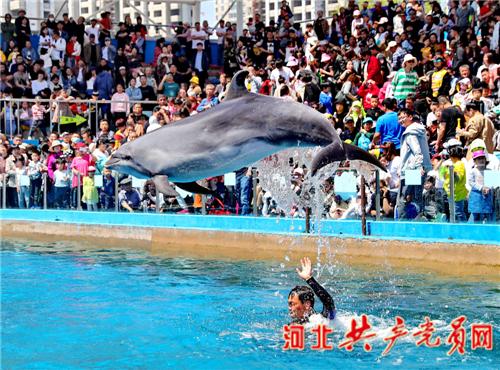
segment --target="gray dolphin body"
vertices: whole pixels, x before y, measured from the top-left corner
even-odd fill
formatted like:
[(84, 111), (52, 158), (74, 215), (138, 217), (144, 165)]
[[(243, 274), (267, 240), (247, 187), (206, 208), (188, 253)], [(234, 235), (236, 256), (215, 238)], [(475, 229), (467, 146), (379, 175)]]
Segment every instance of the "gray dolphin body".
[[(358, 159), (366, 161), (383, 168), (375, 158), (366, 152), (354, 146), (343, 143), (328, 120), (320, 113), (306, 105), (295, 102), (248, 92), (245, 86), (246, 71), (240, 71), (234, 76), (225, 99), (222, 103), (204, 112), (186, 118), (178, 122), (160, 128), (120, 147), (111, 157), (105, 165), (109, 168), (141, 178), (153, 178), (158, 187), (158, 176), (166, 176), (179, 187), (188, 191), (206, 194), (211, 192), (197, 184), (197, 180), (220, 175), (242, 168), (270, 155), (287, 148), (299, 146), (304, 147), (325, 146), (313, 160), (312, 173), (328, 163), (350, 159)], [(168, 194), (169, 190), (164, 188), (159, 190)]]

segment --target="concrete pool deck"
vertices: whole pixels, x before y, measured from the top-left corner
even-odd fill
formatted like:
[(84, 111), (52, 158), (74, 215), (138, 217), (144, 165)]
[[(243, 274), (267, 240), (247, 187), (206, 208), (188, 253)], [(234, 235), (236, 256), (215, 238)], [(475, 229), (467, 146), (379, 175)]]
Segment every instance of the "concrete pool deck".
[(258, 259), (283, 259), (285, 254), (291, 258), (306, 254), (317, 255), (320, 244), (322, 253), (353, 264), (385, 264), (392, 266), (437, 271), (454, 275), (474, 275), (497, 279), (500, 277), (500, 225), (367, 221), (368, 236), (361, 236), (361, 223), (355, 220), (324, 220), (319, 224), (320, 233), (304, 234), (304, 219), (222, 216), (210, 216), (162, 214), (89, 212), (46, 210), (0, 210), (0, 231), (3, 239), (23, 239), (50, 242), (75, 242), (102, 247), (135, 247), (147, 250), (154, 254), (203, 258)]

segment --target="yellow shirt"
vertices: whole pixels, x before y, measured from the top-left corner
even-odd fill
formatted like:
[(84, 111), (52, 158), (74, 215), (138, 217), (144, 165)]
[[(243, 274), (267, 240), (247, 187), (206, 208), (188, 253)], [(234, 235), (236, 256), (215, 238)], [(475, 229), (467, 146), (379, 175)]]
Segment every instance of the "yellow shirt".
[(97, 189), (94, 185), (94, 179), (87, 176), (85, 176), (83, 180), (83, 190), (82, 201), (85, 203), (97, 204), (99, 198), (98, 194)]
[(443, 186), (448, 196), (450, 195), (450, 179), (448, 166), (454, 166), (455, 183), (454, 181), (455, 188), (454, 195), (455, 201), (459, 201), (467, 199), (468, 192), (466, 188), (466, 169), (464, 163), (460, 160), (454, 162), (450, 159), (446, 160), (448, 161), (443, 162), (440, 168), (439, 173), (441, 178), (445, 180)]

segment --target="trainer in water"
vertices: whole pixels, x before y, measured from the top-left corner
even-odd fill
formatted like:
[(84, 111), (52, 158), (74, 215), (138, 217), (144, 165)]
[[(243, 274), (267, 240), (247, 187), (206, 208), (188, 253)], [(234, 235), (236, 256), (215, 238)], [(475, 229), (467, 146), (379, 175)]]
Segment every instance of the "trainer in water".
[(324, 147), (313, 161), (311, 172), (313, 176), (319, 168), (329, 163), (346, 159), (365, 161), (384, 170), (382, 165), (376, 158), (359, 148), (342, 142), (330, 122), (319, 112), (303, 104), (283, 99), (251, 93), (246, 88), (245, 79), (249, 72), (244, 70), (237, 73), (233, 78), (223, 103), (202, 113), (191, 116), (173, 124), (167, 125), (120, 147), (110, 158), (105, 165), (109, 168), (141, 178), (153, 178), (158, 190), (166, 195), (175, 192), (169, 185), (169, 181), (187, 191), (200, 194), (211, 194), (209, 190), (198, 185), (195, 181), (234, 171), (252, 164), (270, 155), (291, 147)]
[[(298, 324), (304, 324), (312, 321), (317, 322), (314, 317), (315, 315), (319, 315), (326, 319), (333, 320), (335, 317), (335, 306), (334, 301), (330, 294), (316, 281), (312, 275), (312, 268), (310, 259), (307, 257), (301, 259), (302, 270), (297, 268), (297, 272), (300, 277), (305, 280), (308, 286), (297, 286), (290, 291), (288, 298), (289, 313), (293, 323)], [(318, 296), (323, 305), (323, 309), (321, 314), (317, 313), (314, 308), (315, 299), (315, 295)]]

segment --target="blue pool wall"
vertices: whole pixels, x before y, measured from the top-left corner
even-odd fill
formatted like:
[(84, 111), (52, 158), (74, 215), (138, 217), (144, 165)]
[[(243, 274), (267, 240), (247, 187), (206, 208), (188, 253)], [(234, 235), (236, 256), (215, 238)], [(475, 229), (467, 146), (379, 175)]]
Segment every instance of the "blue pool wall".
[[(232, 232), (243, 232), (267, 234), (284, 234), (289, 235), (304, 234), (305, 223), (303, 219), (232, 216), (187, 215), (142, 213), (89, 212), (79, 211), (43, 210), (16, 210), (0, 210), (0, 220), (43, 222), (53, 222), (113, 226), (123, 226), (143, 228), (170, 228)], [(473, 224), (467, 223), (461, 224), (439, 223), (378, 221), (367, 220), (368, 236), (361, 236), (361, 222), (357, 220), (322, 220), (319, 229), (319, 233), (325, 236), (358, 238), (362, 239), (409, 240), (419, 242), (462, 243), (500, 245), (500, 225), (494, 224)], [(318, 225), (313, 225), (313, 235), (318, 233)]]

